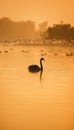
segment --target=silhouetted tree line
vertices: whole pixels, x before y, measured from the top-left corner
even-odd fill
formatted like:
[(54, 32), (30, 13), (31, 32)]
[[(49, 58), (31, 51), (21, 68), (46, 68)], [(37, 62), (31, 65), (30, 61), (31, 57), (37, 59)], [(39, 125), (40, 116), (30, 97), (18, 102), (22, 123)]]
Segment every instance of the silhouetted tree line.
[(49, 22), (46, 21), (42, 23), (41, 22), (38, 26), (38, 28), (36, 31), (36, 25), (34, 21), (29, 20), (27, 21), (15, 22), (6, 17), (2, 18), (0, 20), (0, 40), (8, 40), (6, 41), (13, 40), (17, 40), (32, 39), (30, 40), (35, 39), (37, 39), (41, 37), (40, 32), (42, 32), (46, 30), (47, 24)]
[(62, 24), (64, 23), (58, 24), (54, 24), (53, 27), (48, 27), (48, 22), (46, 21), (42, 23), (41, 22), (38, 26), (38, 28), (36, 31), (36, 27), (35, 22), (30, 20), (26, 21), (16, 22), (12, 21), (8, 18), (4, 17), (6, 18), (1, 18), (0, 21), (0, 41), (5, 40), (9, 41), (10, 40), (21, 40), (28, 39), (33, 40), (31, 39), (36, 39), (40, 38), (44, 43), (46, 39), (57, 40), (74, 40), (74, 27), (70, 27), (72, 26), (69, 24)]
[(69, 24), (64, 24), (60, 23), (62, 24), (56, 24), (52, 26), (54, 27), (48, 27), (47, 32), (47, 39), (51, 39), (54, 40), (52, 39), (59, 40), (74, 40), (74, 27), (70, 27), (72, 26)]
[(29, 21), (16, 22), (12, 21), (8, 18), (3, 18), (1, 19), (0, 20), (0, 40), (10, 40), (14, 39), (12, 40), (19, 39), (32, 38), (34, 36), (35, 32), (35, 23), (34, 22), (29, 20)]

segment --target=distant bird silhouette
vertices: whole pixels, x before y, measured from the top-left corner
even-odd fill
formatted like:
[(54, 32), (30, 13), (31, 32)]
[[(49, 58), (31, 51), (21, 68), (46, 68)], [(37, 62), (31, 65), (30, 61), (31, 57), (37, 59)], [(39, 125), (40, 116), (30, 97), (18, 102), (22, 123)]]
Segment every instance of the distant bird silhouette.
[(69, 53), (66, 53), (66, 56), (73, 56), (73, 52)]
[(42, 60), (46, 61), (44, 60), (46, 59), (42, 58), (40, 60), (40, 67), (37, 65), (30, 65), (28, 68), (29, 71), (32, 72), (36, 72), (43, 71), (43, 69)]
[(45, 53), (41, 53), (41, 56), (43, 56), (47, 55), (46, 51)]
[(7, 53), (9, 52), (5, 50), (4, 52)]
[(56, 56), (59, 54), (57, 53), (53, 54)]
[(22, 50), (23, 53), (25, 53), (25, 50)]
[(10, 48), (10, 50), (13, 50), (13, 48)]

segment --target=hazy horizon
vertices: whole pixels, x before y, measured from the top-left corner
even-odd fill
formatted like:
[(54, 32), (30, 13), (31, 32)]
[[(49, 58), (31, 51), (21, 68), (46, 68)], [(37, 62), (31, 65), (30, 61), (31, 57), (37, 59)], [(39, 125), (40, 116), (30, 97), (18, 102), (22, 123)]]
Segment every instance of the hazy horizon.
[(0, 18), (5, 17), (7, 17), (14, 21), (25, 21), (30, 19), (30, 20), (34, 21), (38, 24), (43, 22), (44, 21), (48, 21), (50, 26), (51, 26), (55, 23), (60, 23), (61, 19), (64, 23), (70, 23), (73, 27), (74, 25), (74, 15), (73, 17), (74, 7), (73, 9), (74, 1), (72, 0), (64, 0), (58, 1), (60, 0), (53, 0), (55, 1), (51, 0), (18, 0), (20, 1), (16, 0), (17, 1), (11, 0), (6, 0), (8, 1), (2, 0), (0, 3)]
[(33, 22), (35, 25), (35, 29), (38, 30), (40, 25), (46, 23), (47, 25), (47, 29), (49, 27), (53, 27), (54, 25), (58, 25), (62, 24), (66, 25), (70, 24), (72, 28), (73, 27), (74, 27), (74, 25), (71, 24), (70, 22), (66, 23), (62, 20), (58, 21), (60, 22), (55, 22), (55, 20), (53, 24), (49, 24), (49, 21), (46, 20), (38, 23), (37, 22), (32, 20), (33, 19), (20, 20), (21, 19), (17, 20), (14, 20), (9, 17), (5, 17), (7, 16), (3, 17), (0, 17), (0, 20), (7, 19), (5, 20), (9, 20), (14, 23), (28, 22)]

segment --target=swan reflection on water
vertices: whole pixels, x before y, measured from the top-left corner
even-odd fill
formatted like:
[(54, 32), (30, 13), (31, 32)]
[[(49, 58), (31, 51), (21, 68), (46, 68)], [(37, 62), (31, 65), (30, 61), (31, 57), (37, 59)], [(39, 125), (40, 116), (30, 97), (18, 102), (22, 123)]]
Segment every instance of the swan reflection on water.
[(36, 73), (36, 72), (40, 72), (40, 79), (41, 79), (43, 71), (43, 68), (42, 61), (46, 61), (44, 60), (46, 59), (42, 58), (40, 60), (40, 67), (37, 65), (30, 65), (28, 68), (29, 72)]
[(42, 77), (43, 71), (44, 70), (40, 71), (40, 80), (42, 80)]

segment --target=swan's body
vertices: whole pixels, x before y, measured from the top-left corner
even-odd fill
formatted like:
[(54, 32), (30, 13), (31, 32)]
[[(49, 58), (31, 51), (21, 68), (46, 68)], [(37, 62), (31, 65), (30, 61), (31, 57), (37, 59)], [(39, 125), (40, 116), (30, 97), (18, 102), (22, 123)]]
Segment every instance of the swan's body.
[(42, 60), (44, 60), (44, 58), (41, 58), (40, 61), (40, 67), (37, 65), (30, 65), (28, 68), (30, 72), (38, 72), (43, 70)]

